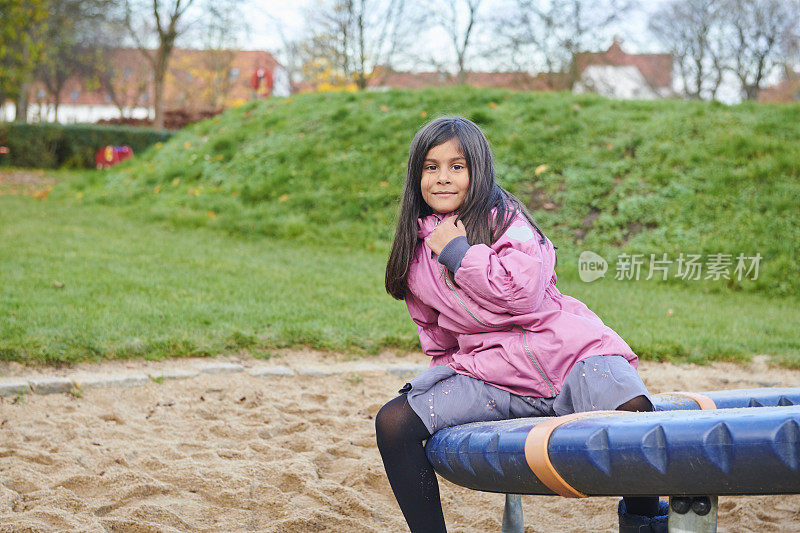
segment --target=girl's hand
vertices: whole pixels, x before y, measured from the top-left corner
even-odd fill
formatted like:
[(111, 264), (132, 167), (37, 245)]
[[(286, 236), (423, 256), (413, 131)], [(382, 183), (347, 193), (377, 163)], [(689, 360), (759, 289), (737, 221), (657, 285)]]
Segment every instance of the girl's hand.
[(450, 216), (442, 221), (434, 230), (430, 236), (425, 239), (425, 243), (435, 254), (439, 255), (446, 245), (452, 240), (460, 236), (466, 236), (466, 228), (461, 220), (456, 221), (456, 216)]

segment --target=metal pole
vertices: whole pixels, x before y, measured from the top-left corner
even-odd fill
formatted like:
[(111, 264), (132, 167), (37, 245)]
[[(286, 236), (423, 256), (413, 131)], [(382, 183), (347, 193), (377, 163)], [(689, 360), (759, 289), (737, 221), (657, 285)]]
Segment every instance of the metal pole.
[(524, 533), (524, 526), (523, 511), (521, 503), (521, 496), (516, 494), (506, 494), (506, 497), (501, 530), (501, 533)]
[(670, 497), (670, 506), (668, 522), (668, 533), (716, 533), (717, 529), (718, 496), (702, 496), (700, 497)]

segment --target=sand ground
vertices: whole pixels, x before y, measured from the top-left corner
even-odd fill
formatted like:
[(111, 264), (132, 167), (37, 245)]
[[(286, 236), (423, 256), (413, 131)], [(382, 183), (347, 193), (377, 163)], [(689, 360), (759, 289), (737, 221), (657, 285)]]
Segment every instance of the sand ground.
[[(381, 371), (360, 371), (324, 377), (252, 377), (245, 373), (201, 376), (185, 380), (154, 382), (139, 388), (85, 390), (79, 398), (71, 394), (33, 395), (0, 401), (0, 532), (76, 531), (87, 532), (264, 531), (397, 532), (407, 530), (387, 483), (375, 444), (374, 417), (381, 405), (393, 396), (405, 380)], [(700, 366), (642, 362), (640, 372), (651, 391), (690, 390), (696, 391), (769, 386), (800, 386), (800, 371), (772, 368), (761, 357), (746, 366), (723, 363)], [(559, 497), (523, 496), (526, 532), (616, 531), (616, 498), (563, 499)], [(752, 497), (720, 497), (719, 531), (800, 531), (800, 495)], [(475, 492), (440, 481), (443, 505), (450, 532), (499, 532), (504, 496)], [(65, 375), (80, 370), (118, 372), (187, 367), (198, 361), (185, 359), (157, 363), (140, 361), (111, 362), (68, 369), (35, 369), (44, 373)], [(306, 365), (346, 365), (347, 355), (287, 350), (267, 363), (295, 367)], [(361, 360), (382, 365), (406, 362), (424, 362), (424, 355), (387, 353)], [(0, 365), (1, 375), (30, 374), (31, 369), (8, 363)], [(217, 359), (251, 365), (264, 363), (240, 354)]]

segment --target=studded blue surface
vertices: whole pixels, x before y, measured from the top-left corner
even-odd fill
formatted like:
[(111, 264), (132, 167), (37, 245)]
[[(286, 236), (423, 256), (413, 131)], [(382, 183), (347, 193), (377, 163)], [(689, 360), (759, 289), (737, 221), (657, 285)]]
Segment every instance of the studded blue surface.
[(426, 445), (426, 453), (435, 470), (446, 479), (461, 486), (477, 490), (516, 494), (553, 494), (533, 474), (527, 464), (524, 454), (525, 440), (533, 425), (546, 419), (525, 418), (494, 422), (481, 422), (462, 425), (440, 430), (429, 439)]
[[(581, 419), (566, 423), (554, 431), (549, 442), (550, 459), (563, 478), (578, 490), (589, 495), (635, 496), (640, 495), (761, 494), (800, 493), (800, 405), (776, 407), (725, 409), (710, 411), (682, 410), (647, 413), (622, 413)], [(441, 430), (431, 437), (426, 446), (427, 455), (436, 470), (449, 481), (475, 490), (523, 494), (553, 494), (530, 471), (524, 456), (524, 446), (528, 433), (541, 419), (528, 418), (495, 422), (469, 424)], [(786, 389), (777, 396), (761, 391), (738, 400), (719, 394), (720, 402), (775, 402), (796, 398), (797, 389)]]
[(800, 406), (754, 409), (747, 408), (706, 411), (683, 411), (648, 413), (608, 417), (599, 422), (588, 419), (578, 420), (560, 427), (552, 435), (548, 447), (552, 464), (565, 480), (578, 490), (593, 495), (716, 495), (800, 493)]
[[(756, 389), (747, 389), (720, 391), (704, 392), (702, 394), (711, 398), (719, 409), (751, 407), (781, 406), (800, 405), (800, 388), (758, 388)], [(694, 410), (698, 408), (697, 403), (687, 398), (667, 393), (654, 395), (652, 397), (656, 410), (670, 411), (677, 410)]]
[(720, 409), (727, 408), (754, 407), (783, 406), (800, 405), (800, 388), (761, 388), (759, 389), (753, 389), (709, 392), (705, 394), (711, 398)]

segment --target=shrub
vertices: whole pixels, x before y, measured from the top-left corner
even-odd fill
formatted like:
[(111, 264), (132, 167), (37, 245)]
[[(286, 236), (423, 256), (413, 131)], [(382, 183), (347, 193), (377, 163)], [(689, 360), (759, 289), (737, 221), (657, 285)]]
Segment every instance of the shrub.
[(168, 140), (174, 133), (164, 131), (138, 128), (99, 126), (89, 124), (67, 125), (44, 123), (31, 124), (19, 123), (0, 123), (0, 145), (9, 148), (8, 154), (0, 154), (0, 165), (20, 167), (49, 168), (67, 167), (78, 168), (95, 168), (94, 157), (99, 149), (107, 145), (129, 145), (135, 154), (143, 151), (151, 145)]

